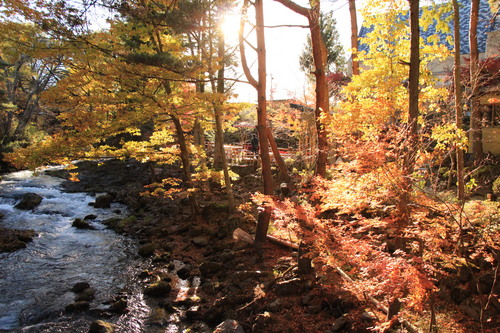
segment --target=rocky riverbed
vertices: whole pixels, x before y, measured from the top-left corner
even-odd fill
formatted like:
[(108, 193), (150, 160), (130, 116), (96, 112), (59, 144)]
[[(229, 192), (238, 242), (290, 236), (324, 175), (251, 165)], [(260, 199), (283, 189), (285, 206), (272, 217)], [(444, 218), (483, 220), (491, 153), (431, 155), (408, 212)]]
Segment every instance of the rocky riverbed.
[[(229, 212), (222, 189), (215, 186), (199, 196), (202, 209), (202, 219), (192, 219), (189, 203), (186, 199), (173, 200), (140, 195), (146, 184), (159, 177), (178, 175), (178, 171), (153, 169), (134, 161), (112, 161), (105, 163), (83, 162), (72, 173), (77, 172), (78, 182), (65, 181), (62, 185), (69, 192), (87, 191), (95, 195), (94, 206), (104, 207), (118, 203), (126, 204), (129, 208), (128, 216), (111, 218), (101, 221), (103, 225), (138, 242), (137, 253), (148, 264), (133, 276), (141, 290), (137, 293), (125, 292), (113, 294), (105, 303), (97, 307), (91, 305), (95, 292), (95, 286), (74, 284), (73, 288), (74, 302), (69, 302), (65, 311), (72, 313), (74, 318), (83, 317), (93, 319), (79, 324), (75, 332), (181, 332), (187, 330), (198, 332), (332, 332), (345, 327), (361, 331), (373, 324), (374, 318), (370, 313), (359, 312), (360, 307), (346, 291), (325, 290), (313, 275), (298, 275), (295, 250), (270, 243), (259, 249), (248, 243), (232, 236), (236, 229), (245, 230), (251, 233), (254, 227), (254, 220), (240, 211)], [(250, 175), (244, 179), (245, 190), (237, 190), (237, 198), (243, 203), (255, 188), (248, 188)], [(80, 216), (72, 222), (74, 227), (94, 226), (93, 216)], [(68, 170), (57, 170), (49, 173), (63, 178), (70, 177)], [(130, 320), (130, 313), (135, 313), (141, 320)], [(52, 332), (50, 327), (45, 330), (38, 326), (39, 332)], [(124, 327), (123, 320), (129, 320)]]

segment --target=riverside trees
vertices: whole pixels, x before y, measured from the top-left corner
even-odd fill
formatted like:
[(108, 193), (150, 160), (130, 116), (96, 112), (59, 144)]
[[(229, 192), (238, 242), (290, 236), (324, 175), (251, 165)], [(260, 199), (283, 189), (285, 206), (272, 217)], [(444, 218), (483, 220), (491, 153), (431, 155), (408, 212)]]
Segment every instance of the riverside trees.
[[(276, 195), (269, 155), (266, 104), (265, 57), (259, 58), (258, 79), (248, 74), (248, 80), (258, 91), (258, 128), (260, 139), (264, 195), (254, 196), (264, 210), (258, 216), (257, 241), (265, 241), (270, 220), (277, 232), (293, 241), (309, 245), (319, 280), (327, 284), (335, 267), (348, 269), (360, 279), (363, 293), (373, 292), (382, 304), (401, 298), (404, 310), (423, 310), (436, 289), (433, 280), (468, 268), (474, 275), (480, 266), (482, 277), (496, 274), (498, 250), (496, 217), (489, 219), (474, 211), (467, 228), (453, 224), (461, 212), (452, 204), (442, 206), (417, 190), (430, 191), (432, 178), (428, 173), (445, 160), (453, 146), (464, 147), (463, 132), (449, 125), (450, 114), (446, 108), (447, 90), (437, 84), (427, 67), (431, 61), (443, 59), (451, 53), (434, 36), (417, 46), (416, 40), (418, 1), (370, 1), (364, 10), (366, 22), (374, 28), (361, 42), (371, 49), (356, 52), (363, 68), (341, 92), (341, 102), (329, 113), (321, 71), (326, 64), (319, 31), (319, 1), (311, 1), (309, 9), (288, 1), (278, 1), (309, 18), (314, 52), (314, 69), (317, 79), (316, 127), (320, 136), (329, 133), (335, 136), (346, 163), (330, 167), (325, 159), (330, 152), (322, 145), (316, 179), (296, 171), (294, 178), (297, 182), (292, 198)], [(58, 129), (51, 136), (33, 146), (15, 151), (10, 160), (29, 167), (79, 158), (93, 158), (101, 156), (132, 157), (147, 163), (180, 164), (183, 171), (182, 180), (168, 179), (149, 188), (153, 195), (188, 197), (194, 215), (199, 217), (198, 194), (203, 183), (225, 163), (210, 171), (209, 155), (204, 148), (201, 130), (215, 137), (220, 149), (223, 129), (229, 126), (239, 107), (229, 102), (224, 70), (229, 58), (216, 26), (226, 1), (145, 1), (105, 2), (117, 15), (103, 31), (87, 31), (75, 11), (59, 4), (51, 13), (38, 12), (24, 1), (8, 2), (38, 25), (25, 27), (38, 31), (65, 53), (60, 62), (65, 74), (49, 84), (40, 96), (47, 108), (60, 111)], [(265, 53), (262, 1), (247, 2), (245, 8), (256, 6), (257, 52)], [(2, 113), (14, 118), (22, 112), (3, 95)], [(420, 24), (423, 28), (432, 23), (444, 28), (446, 24), (424, 10)], [(484, 314), (494, 298), (492, 293), (479, 296)], [(7, 57), (9, 49), (3, 47), (1, 68), (16, 69)], [(411, 10), (412, 29), (400, 17)], [(477, 278), (478, 289), (484, 291), (483, 280)], [(27, 82), (32, 71), (21, 70)], [(27, 92), (26, 85), (14, 84), (16, 88)], [(326, 136), (324, 144), (334, 141)], [(230, 183), (228, 171), (224, 183)]]

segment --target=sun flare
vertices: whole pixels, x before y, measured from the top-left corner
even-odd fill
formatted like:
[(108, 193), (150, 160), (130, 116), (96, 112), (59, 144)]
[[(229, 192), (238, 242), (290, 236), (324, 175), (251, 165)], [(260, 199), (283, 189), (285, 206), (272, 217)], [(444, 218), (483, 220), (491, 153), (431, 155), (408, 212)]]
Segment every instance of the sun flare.
[(237, 14), (231, 13), (227, 13), (224, 17), (222, 21), (221, 27), (225, 37), (227, 41), (231, 42), (236, 41), (238, 40), (238, 36), (240, 21), (240, 16)]

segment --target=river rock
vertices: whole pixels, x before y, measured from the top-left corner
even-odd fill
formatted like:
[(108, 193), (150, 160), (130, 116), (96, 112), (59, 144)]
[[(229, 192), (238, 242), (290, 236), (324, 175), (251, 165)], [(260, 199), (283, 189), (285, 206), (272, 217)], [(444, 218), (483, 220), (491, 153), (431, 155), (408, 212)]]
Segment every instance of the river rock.
[(171, 291), (171, 284), (165, 281), (160, 281), (158, 282), (153, 284), (145, 288), (144, 293), (145, 294), (149, 296), (155, 297), (159, 297), (163, 296), (167, 294)]
[(156, 249), (156, 245), (152, 243), (148, 243), (146, 244), (141, 246), (138, 251), (138, 254), (143, 257), (151, 257), (154, 253)]
[(71, 288), (71, 292), (72, 291), (76, 293), (80, 293), (89, 288), (91, 288), (90, 287), (89, 283), (85, 282), (78, 282)]
[(34, 230), (27, 229), (29, 230), (10, 229), (0, 228), (0, 252), (12, 252), (22, 248), (26, 248), (26, 243), (31, 242), (36, 235)]
[(73, 221), (72, 226), (78, 229), (83, 229), (92, 230), (96, 229), (88, 222), (79, 218), (77, 218)]
[(203, 262), (199, 267), (200, 272), (202, 276), (206, 277), (217, 273), (222, 269), (223, 265), (219, 263), (215, 262)]
[(66, 312), (82, 312), (87, 311), (90, 307), (90, 303), (87, 301), (77, 301), (66, 306), (65, 309)]
[(223, 322), (219, 324), (213, 332), (214, 333), (243, 333), (245, 332), (243, 328), (236, 320), (228, 319)]
[(114, 313), (123, 314), (128, 312), (128, 302), (126, 298), (121, 297), (121, 298), (118, 299), (110, 306), (109, 311)]
[(41, 202), (43, 198), (39, 195), (35, 193), (26, 193), (18, 204), (15, 205), (15, 208), (23, 210), (29, 210), (33, 209), (38, 206)]
[(95, 290), (91, 288), (87, 288), (78, 294), (75, 299), (76, 302), (83, 301), (92, 301), (95, 297)]
[(111, 333), (115, 332), (116, 325), (113, 324), (102, 320), (95, 320), (91, 325), (89, 329), (88, 333)]
[(110, 208), (110, 206), (113, 200), (114, 199), (112, 195), (108, 194), (101, 194), (103, 195), (98, 195), (95, 200), (94, 207), (97, 208)]

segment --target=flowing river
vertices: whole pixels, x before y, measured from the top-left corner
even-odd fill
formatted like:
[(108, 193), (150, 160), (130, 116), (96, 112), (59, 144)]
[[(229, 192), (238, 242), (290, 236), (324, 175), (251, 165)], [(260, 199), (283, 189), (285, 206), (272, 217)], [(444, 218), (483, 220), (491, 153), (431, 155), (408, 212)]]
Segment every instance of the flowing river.
[[(129, 311), (126, 315), (116, 316), (108, 320), (118, 324), (117, 332), (142, 332), (143, 323), (149, 311), (142, 296), (137, 275), (145, 267), (145, 263), (138, 258), (136, 245), (133, 241), (106, 229), (100, 222), (109, 218), (122, 216), (127, 208), (116, 203), (109, 209), (95, 208), (89, 204), (96, 198), (84, 193), (67, 193), (62, 191), (60, 185), (63, 180), (45, 175), (34, 176), (30, 171), (22, 171), (3, 176), (0, 186), (0, 213), (4, 215), (0, 225), (6, 228), (23, 229), (32, 229), (38, 234), (25, 248), (11, 253), (0, 253), (0, 332), (88, 332), (90, 323), (96, 319), (89, 314), (68, 313), (64, 308), (75, 301), (75, 294), (71, 290), (72, 286), (79, 282), (87, 282), (95, 291), (95, 299), (91, 301), (90, 308), (98, 311), (105, 308), (105, 303), (118, 294), (126, 294), (129, 305)], [(13, 207), (25, 193), (37, 193), (43, 197), (42, 203), (33, 210), (19, 210)], [(97, 217), (90, 222), (97, 230), (81, 230), (70, 226), (75, 218), (83, 218), (91, 214)]]

